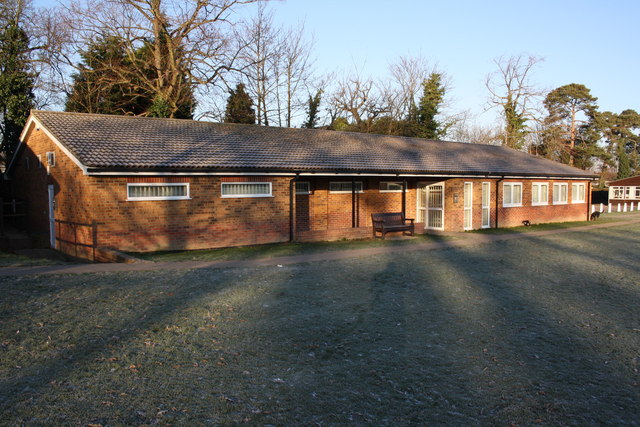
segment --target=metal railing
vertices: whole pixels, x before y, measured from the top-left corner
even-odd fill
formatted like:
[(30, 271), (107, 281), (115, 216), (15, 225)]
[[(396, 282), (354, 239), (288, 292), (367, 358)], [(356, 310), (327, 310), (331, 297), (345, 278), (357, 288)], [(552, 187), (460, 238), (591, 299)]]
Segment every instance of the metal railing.
[(9, 200), (0, 198), (0, 235), (4, 236), (5, 232), (5, 227), (6, 219), (11, 218), (15, 218), (26, 217), (27, 213), (27, 205), (26, 201), (14, 198)]
[[(89, 248), (91, 251), (91, 257), (94, 262), (96, 258), (97, 236), (99, 223), (95, 222), (89, 223), (80, 223), (55, 219), (56, 227), (55, 226), (56, 234), (56, 247), (63, 249), (58, 246), (58, 243), (70, 245), (73, 247), (72, 252), (62, 250), (64, 252), (79, 257), (78, 252), (79, 248)], [(90, 235), (89, 242), (88, 244), (86, 237)], [(63, 232), (63, 226), (68, 229)], [(79, 240), (79, 234), (81, 238)]]

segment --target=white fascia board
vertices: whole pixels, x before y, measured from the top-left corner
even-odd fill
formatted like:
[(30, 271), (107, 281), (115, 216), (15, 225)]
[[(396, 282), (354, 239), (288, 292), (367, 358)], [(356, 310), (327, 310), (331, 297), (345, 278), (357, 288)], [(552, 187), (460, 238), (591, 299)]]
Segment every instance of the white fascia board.
[(560, 179), (583, 180), (591, 181), (593, 178), (581, 177), (565, 177), (543, 176), (518, 176), (487, 174), (470, 175), (458, 174), (414, 174), (380, 173), (364, 173), (356, 172), (352, 173), (306, 172), (297, 173), (293, 172), (226, 172), (224, 171), (216, 172), (141, 172), (137, 171), (123, 172), (92, 170), (82, 167), (86, 175), (93, 176), (284, 176), (291, 177), (295, 176), (306, 177), (352, 177), (356, 176), (363, 177), (382, 177), (405, 178), (452, 178), (517, 179), (527, 179), (550, 180)]
[(111, 172), (89, 171), (88, 170), (87, 175), (92, 176), (292, 176), (290, 177), (296, 176), (296, 173), (283, 173), (261, 172), (132, 172)]
[[(52, 133), (48, 131), (36, 117), (32, 114), (31, 114), (20, 136), (20, 142), (16, 150), (16, 154), (18, 153), (25, 139), (27, 134), (31, 127), (35, 126), (35, 131), (41, 131), (45, 133), (63, 153), (69, 157), (83, 172), (84, 175), (87, 175), (87, 167), (80, 162)], [(10, 166), (11, 166), (16, 157), (15, 155), (11, 162)]]

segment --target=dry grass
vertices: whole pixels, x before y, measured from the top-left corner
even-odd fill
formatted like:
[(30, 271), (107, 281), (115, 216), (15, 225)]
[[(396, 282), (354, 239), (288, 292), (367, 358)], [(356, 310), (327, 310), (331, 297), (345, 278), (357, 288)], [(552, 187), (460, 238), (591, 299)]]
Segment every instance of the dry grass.
[(0, 423), (7, 425), (75, 425), (232, 424), (401, 424), (633, 425), (640, 417), (640, 261), (640, 225), (627, 226), (439, 251), (410, 251), (403, 254), (290, 266), (243, 269), (0, 278)]

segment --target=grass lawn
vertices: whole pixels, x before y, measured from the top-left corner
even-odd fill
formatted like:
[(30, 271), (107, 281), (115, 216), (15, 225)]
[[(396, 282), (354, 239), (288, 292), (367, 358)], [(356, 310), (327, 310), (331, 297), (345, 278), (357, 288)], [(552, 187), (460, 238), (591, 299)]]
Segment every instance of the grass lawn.
[(65, 261), (59, 257), (34, 257), (5, 252), (0, 249), (0, 268), (5, 267), (24, 267), (28, 266), (51, 265), (65, 264)]
[(525, 226), (521, 226), (506, 228), (498, 228), (480, 229), (469, 231), (469, 233), (494, 234), (522, 233), (527, 232), (547, 230), (556, 230), (573, 227), (580, 227), (603, 223), (613, 223), (637, 218), (640, 214), (635, 213), (613, 213), (609, 214), (605, 213), (600, 216), (596, 221), (578, 221), (555, 223), (549, 223), (533, 224), (527, 227)]
[(455, 239), (453, 235), (417, 234), (412, 238), (402, 237), (394, 239), (394, 235), (388, 235), (385, 240), (380, 239), (344, 240), (328, 242), (290, 243), (269, 244), (250, 246), (214, 249), (205, 250), (169, 251), (142, 253), (129, 253), (138, 258), (158, 262), (189, 261), (193, 260), (202, 261), (210, 261), (237, 260), (308, 254), (322, 252), (388, 246), (395, 246), (400, 247), (420, 243), (424, 243)]
[(154, 425), (250, 424), (493, 425), (634, 425), (640, 418), (640, 224), (617, 227), (436, 251), (410, 251), (373, 257), (287, 266), (235, 269), (17, 277), (0, 278), (0, 425)]

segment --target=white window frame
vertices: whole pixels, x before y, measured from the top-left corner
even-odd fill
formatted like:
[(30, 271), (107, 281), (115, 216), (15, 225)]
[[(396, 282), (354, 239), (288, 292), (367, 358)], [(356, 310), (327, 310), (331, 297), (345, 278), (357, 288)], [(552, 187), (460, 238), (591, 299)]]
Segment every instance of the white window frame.
[[(549, 204), (549, 182), (532, 182), (532, 189), (531, 202), (532, 206), (544, 206)], [(542, 185), (546, 186), (545, 201), (540, 201), (542, 194)], [(538, 198), (538, 202), (534, 202), (534, 194), (537, 194)]]
[[(295, 184), (295, 194), (298, 195), (307, 195), (311, 194), (310, 183), (309, 181), (296, 181)], [(298, 187), (299, 184), (303, 184), (306, 186), (306, 190), (300, 190)]]
[(630, 192), (631, 194), (630, 188), (629, 186), (625, 186), (624, 189), (624, 199), (629, 199), (630, 197)]
[(55, 152), (46, 152), (47, 165), (50, 167), (55, 167)]
[[(350, 187), (352, 183), (352, 181), (331, 181), (329, 187), (329, 193), (332, 194), (350, 194), (353, 192), (352, 189), (348, 190), (331, 190), (331, 188), (334, 184), (338, 184), (342, 185), (345, 184), (349, 184)], [(355, 181), (356, 189), (355, 193), (364, 193), (363, 186), (363, 182), (361, 181)]]
[[(222, 182), (221, 185), (221, 198), (254, 198), (269, 197), (273, 197), (272, 192), (272, 182)], [(223, 189), (224, 185), (241, 185), (243, 184), (250, 185), (254, 184), (256, 185), (260, 184), (261, 185), (268, 184), (269, 188), (268, 194), (265, 193), (261, 194), (229, 194), (225, 195)]]
[[(380, 181), (379, 186), (379, 192), (382, 193), (400, 193), (402, 192), (403, 182), (401, 181)], [(393, 189), (389, 189), (389, 184), (395, 185), (399, 185), (400, 189), (395, 190)]]
[[(586, 203), (586, 184), (584, 183), (572, 183), (572, 203), (575, 204)], [(577, 193), (579, 196), (580, 191), (579, 188), (580, 188), (584, 189), (582, 191), (583, 195), (582, 199), (578, 199), (576, 195), (576, 193)], [(579, 190), (576, 192), (576, 190), (577, 189)]]
[(611, 189), (611, 193), (610, 198), (615, 199), (623, 199), (624, 197), (624, 187), (622, 186), (612, 186)]
[[(127, 201), (147, 201), (170, 200), (190, 200), (190, 188), (189, 183), (127, 183)], [(148, 187), (151, 186), (182, 186), (186, 188), (186, 196), (169, 196), (151, 197), (147, 196), (141, 197), (131, 197), (129, 189), (132, 187)]]
[[(566, 183), (554, 183), (553, 186), (553, 190), (552, 201), (553, 205), (560, 205), (567, 204), (568, 202), (568, 184)], [(562, 194), (561, 188), (565, 187), (563, 188), (565, 188), (565, 199), (563, 200), (556, 200), (556, 195), (557, 193), (560, 197)]]
[(635, 189), (635, 199), (640, 199), (640, 186), (636, 186)]
[[(464, 182), (463, 187), (463, 230), (473, 230), (473, 182)], [(469, 196), (467, 199), (467, 187), (469, 190)]]
[[(491, 224), (491, 212), (490, 208), (491, 204), (491, 182), (482, 182), (482, 194), (481, 201), (482, 221), (481, 228), (489, 228)], [(487, 222), (483, 221), (485, 217), (484, 214), (486, 210), (486, 216)], [(485, 194), (487, 196), (486, 205), (485, 202)]]
[[(523, 199), (522, 186), (523, 188), (522, 182), (504, 182), (503, 185), (503, 191), (502, 195), (503, 203), (503, 207), (522, 207), (522, 197)], [(514, 191), (513, 190), (514, 187), (520, 187), (520, 201), (514, 203), (513, 200)], [(507, 187), (509, 187), (510, 196), (511, 202), (506, 204), (505, 195), (507, 191)]]

